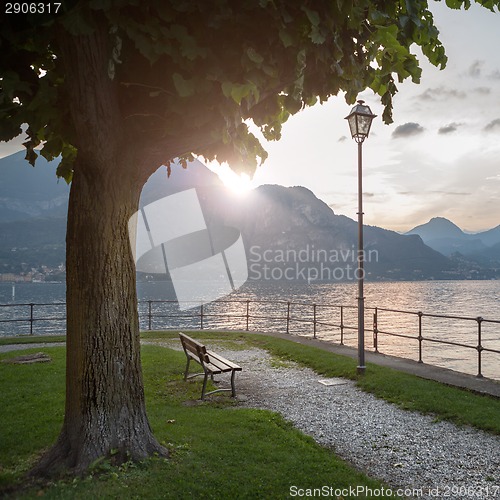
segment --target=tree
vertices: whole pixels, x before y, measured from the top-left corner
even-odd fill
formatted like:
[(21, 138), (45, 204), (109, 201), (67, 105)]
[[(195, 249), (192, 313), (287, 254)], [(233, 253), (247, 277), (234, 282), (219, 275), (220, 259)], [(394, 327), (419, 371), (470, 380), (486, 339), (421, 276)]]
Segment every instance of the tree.
[[(34, 166), (37, 154), (33, 148), (43, 144), (42, 155), (50, 160), (62, 155), (57, 173), (71, 183), (67, 233), (67, 358), (65, 418), (59, 439), (38, 465), (36, 473), (46, 474), (66, 468), (81, 473), (97, 458), (118, 452), (118, 457), (140, 459), (155, 453), (168, 454), (153, 437), (145, 411), (141, 366), (134, 263), (128, 237), (128, 220), (137, 209), (142, 185), (158, 167), (180, 157), (186, 162), (194, 153), (228, 162), (235, 170), (251, 172), (267, 155), (257, 139), (248, 131), (247, 120), (252, 120), (268, 139), (279, 139), (283, 122), (300, 110), (344, 91), (347, 102), (352, 104), (360, 91), (370, 88), (381, 97), (384, 122), (391, 122), (392, 99), (397, 91), (395, 79), (419, 81), (420, 67), (409, 46), (416, 43), (430, 62), (443, 68), (447, 60), (426, 0), (344, 2), (337, 0), (290, 2), (283, 0), (150, 0), (74, 0), (48, 12), (47, 3), (33, 9), (46, 11), (4, 15), (0, 40), (0, 140), (7, 141), (22, 133), (21, 125), (27, 124), (27, 160)], [(451, 8), (469, 7), (470, 0), (446, 0)], [(499, 1), (479, 0), (481, 4), (493, 11)]]

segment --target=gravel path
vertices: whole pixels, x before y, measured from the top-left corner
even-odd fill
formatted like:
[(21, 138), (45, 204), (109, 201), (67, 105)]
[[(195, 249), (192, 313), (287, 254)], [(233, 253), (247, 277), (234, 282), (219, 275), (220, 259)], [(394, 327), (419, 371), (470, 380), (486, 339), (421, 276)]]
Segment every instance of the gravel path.
[(25, 350), (37, 348), (54, 347), (64, 346), (67, 344), (64, 342), (55, 342), (49, 343), (39, 343), (17, 344), (12, 344), (4, 345), (0, 346), (0, 353), (15, 351), (20, 350)]
[(242, 406), (267, 409), (278, 412), (304, 432), (310, 435), (319, 443), (333, 449), (335, 453), (371, 476), (381, 479), (394, 489), (406, 490), (406, 496), (424, 498), (500, 498), (500, 437), (467, 427), (459, 427), (447, 422), (436, 422), (433, 417), (403, 410), (356, 388), (354, 382), (341, 379), (329, 379), (338, 385), (326, 386), (318, 382), (321, 378), (311, 370), (287, 362), (288, 366), (274, 367), (267, 353), (258, 349), (224, 351), (214, 344), (214, 350), (241, 365), (244, 370), (236, 375), (236, 385)]

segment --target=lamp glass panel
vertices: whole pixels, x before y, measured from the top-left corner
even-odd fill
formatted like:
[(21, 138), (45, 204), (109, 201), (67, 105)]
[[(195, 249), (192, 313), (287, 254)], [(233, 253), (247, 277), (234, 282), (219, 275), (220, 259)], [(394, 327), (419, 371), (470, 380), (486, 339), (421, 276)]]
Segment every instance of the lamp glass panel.
[(368, 136), (372, 119), (372, 117), (371, 116), (361, 115), (361, 114), (356, 116), (358, 116), (358, 133), (359, 135)]
[(354, 137), (357, 135), (357, 116), (354, 114), (353, 114), (348, 117), (348, 121), (351, 133), (351, 136)]

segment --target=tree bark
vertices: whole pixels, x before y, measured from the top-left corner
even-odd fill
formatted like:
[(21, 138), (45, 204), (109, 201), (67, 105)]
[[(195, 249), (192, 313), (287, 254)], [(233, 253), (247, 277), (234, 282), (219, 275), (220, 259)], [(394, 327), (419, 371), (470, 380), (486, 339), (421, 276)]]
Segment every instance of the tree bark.
[(63, 37), (60, 41), (66, 73), (65, 83), (71, 104), (72, 124), (77, 136), (75, 141), (78, 151), (70, 193), (66, 246), (67, 280), (67, 340), (66, 403), (63, 427), (56, 444), (44, 455), (31, 474), (47, 476), (69, 469), (75, 473), (83, 473), (97, 458), (113, 455), (117, 460), (141, 459), (156, 453), (167, 456), (167, 451), (154, 439), (146, 414), (140, 356), (139, 328), (134, 261), (129, 241), (128, 224), (130, 217), (137, 211), (141, 188), (155, 164), (142, 169), (147, 163), (127, 137), (116, 92), (116, 84), (109, 79), (105, 68), (110, 54), (106, 28), (84, 37)]
[(144, 458), (156, 452), (165, 455), (166, 451), (158, 443), (152, 434), (146, 414), (141, 370), (139, 328), (134, 264), (128, 234), (128, 220), (137, 209), (141, 186), (127, 177), (115, 177), (111, 174), (96, 177), (83, 168), (77, 168), (71, 187), (67, 234), (67, 339), (66, 404), (63, 428), (56, 444), (41, 461), (34, 472), (45, 475), (67, 468), (81, 474), (97, 458), (113, 453), (119, 460)]

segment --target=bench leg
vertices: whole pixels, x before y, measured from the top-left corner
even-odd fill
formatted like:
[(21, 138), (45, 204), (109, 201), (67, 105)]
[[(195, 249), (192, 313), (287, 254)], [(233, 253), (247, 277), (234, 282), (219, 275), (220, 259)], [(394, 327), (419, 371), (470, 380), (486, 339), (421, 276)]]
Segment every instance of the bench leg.
[(231, 377), (231, 387), (232, 391), (231, 396), (234, 397), (236, 396), (235, 383), (235, 375), (236, 371), (234, 370), (232, 370)]
[(184, 381), (186, 381), (188, 376), (189, 367), (191, 358), (189, 357), (187, 357), (187, 361), (184, 377)]
[(206, 388), (208, 377), (208, 372), (205, 372), (203, 384), (201, 398), (202, 402), (204, 400)]

